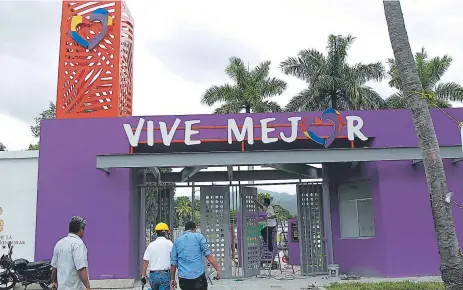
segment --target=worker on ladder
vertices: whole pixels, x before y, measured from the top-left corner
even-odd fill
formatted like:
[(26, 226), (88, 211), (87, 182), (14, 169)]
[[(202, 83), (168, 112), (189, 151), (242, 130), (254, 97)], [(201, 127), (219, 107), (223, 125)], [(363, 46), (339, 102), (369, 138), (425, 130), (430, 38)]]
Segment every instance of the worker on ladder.
[(276, 216), (273, 206), (272, 206), (269, 198), (265, 198), (263, 204), (260, 204), (258, 200), (256, 198), (255, 200), (256, 204), (260, 207), (265, 210), (266, 214), (266, 226), (261, 230), (261, 234), (265, 244), (267, 245), (268, 249), (272, 254), (273, 252), (273, 232), (277, 225)]
[(148, 268), (149, 266), (149, 275), (148, 279), (152, 290), (168, 290), (170, 287), (170, 257), (173, 246), (173, 242), (169, 240), (169, 226), (165, 223), (160, 223), (156, 225), (155, 230), (157, 237), (154, 241), (149, 244), (144, 254), (142, 271), (141, 275), (142, 279), (141, 279), (143, 286), (147, 281), (146, 277)]

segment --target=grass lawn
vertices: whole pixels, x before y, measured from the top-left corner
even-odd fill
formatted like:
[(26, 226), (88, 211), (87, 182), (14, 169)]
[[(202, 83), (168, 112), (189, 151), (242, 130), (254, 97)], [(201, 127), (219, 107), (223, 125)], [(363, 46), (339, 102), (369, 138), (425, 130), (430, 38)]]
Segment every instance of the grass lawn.
[(369, 283), (334, 283), (329, 286), (324, 287), (329, 290), (444, 290), (444, 286), (443, 283), (433, 282), (417, 282), (419, 283), (411, 282), (391, 282)]

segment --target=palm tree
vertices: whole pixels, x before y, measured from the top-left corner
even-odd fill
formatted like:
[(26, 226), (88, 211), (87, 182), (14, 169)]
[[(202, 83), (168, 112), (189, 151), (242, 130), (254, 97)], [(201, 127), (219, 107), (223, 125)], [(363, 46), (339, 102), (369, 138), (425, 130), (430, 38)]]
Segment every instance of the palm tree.
[(308, 88), (302, 91), (297, 95), (291, 99), (286, 108), (287, 111), (317, 111), (326, 109), (330, 107), (336, 109), (377, 109), (383, 106), (384, 101), (378, 93), (370, 87), (365, 85), (370, 80), (380, 81), (384, 78), (385, 72), (383, 64), (379, 62), (367, 64), (358, 63), (354, 65), (347, 64), (348, 51), (356, 38), (350, 35), (345, 37), (343, 36), (330, 35), (328, 38), (327, 55), (314, 49), (303, 50), (298, 53), (297, 57), (291, 57), (280, 64), (280, 67), (285, 74), (294, 76), (307, 82)]
[(233, 57), (229, 59), (230, 63), (226, 68), (225, 71), (230, 78), (234, 81), (234, 84), (226, 84), (219, 86), (212, 86), (202, 95), (201, 103), (211, 106), (218, 103), (223, 104), (213, 112), (217, 114), (230, 113), (239, 113), (244, 110), (246, 113), (271, 112), (278, 112), (282, 110), (276, 102), (267, 99), (277, 95), (281, 95), (286, 88), (286, 82), (276, 78), (269, 78), (270, 61), (265, 61), (261, 63), (252, 70), (246, 67), (241, 58)]
[[(435, 107), (446, 108), (451, 107), (449, 101), (463, 101), (463, 87), (455, 82), (439, 83), (439, 82), (452, 63), (452, 58), (447, 55), (430, 59), (424, 46), (421, 51), (415, 54), (415, 63), (419, 78), (424, 91), (428, 97), (428, 105), (431, 107)], [(386, 107), (392, 109), (400, 109), (407, 108), (407, 102), (408, 98), (405, 98), (402, 92), (403, 88), (394, 59), (390, 58), (388, 61), (389, 68), (388, 73), (390, 78), (389, 85), (399, 90), (399, 92), (386, 99)]]
[(192, 213), (191, 202), (188, 198), (189, 197), (178, 197), (176, 201), (176, 212), (179, 217), (181, 217), (181, 218), (184, 224), (186, 222), (188, 218), (190, 218)]
[(403, 86), (403, 93), (410, 98), (409, 105), (423, 157), (423, 162), (431, 199), (431, 205), (437, 242), (441, 260), (441, 274), (447, 290), (463, 289), (463, 258), (456, 235), (451, 206), (448, 197), (449, 193), (443, 164), (440, 154), (439, 146), (429, 110), (426, 102), (418, 94), (424, 90), (415, 64), (406, 29), (400, 3), (399, 1), (383, 0), (391, 44), (396, 62), (398, 75)]

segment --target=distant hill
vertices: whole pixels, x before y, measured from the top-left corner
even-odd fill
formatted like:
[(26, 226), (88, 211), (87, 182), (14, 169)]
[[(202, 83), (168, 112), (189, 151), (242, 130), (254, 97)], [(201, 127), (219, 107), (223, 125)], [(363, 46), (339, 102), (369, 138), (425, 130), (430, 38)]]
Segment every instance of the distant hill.
[(296, 215), (297, 215), (297, 202), (296, 195), (292, 195), (284, 192), (277, 192), (266, 190), (258, 189), (258, 192), (266, 193), (270, 194), (273, 198), (273, 203), (282, 206), (282, 207), (287, 209), (291, 214)]
[[(292, 195), (284, 192), (276, 192), (267, 190), (259, 189), (258, 188), (258, 192), (270, 194), (273, 198), (273, 203), (282, 206), (282, 207), (287, 209), (291, 214), (296, 215), (297, 215), (297, 204), (296, 195)], [(195, 199), (199, 200), (199, 195), (195, 195)], [(191, 196), (187, 197), (191, 200)]]

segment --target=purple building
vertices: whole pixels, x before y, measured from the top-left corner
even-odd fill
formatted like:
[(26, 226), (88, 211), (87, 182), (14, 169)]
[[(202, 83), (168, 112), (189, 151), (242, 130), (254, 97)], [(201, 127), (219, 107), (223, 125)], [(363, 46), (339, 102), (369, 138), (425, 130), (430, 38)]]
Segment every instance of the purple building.
[[(166, 182), (219, 180), (221, 175), (234, 180), (257, 179), (258, 173), (241, 173), (229, 169), (230, 165), (265, 165), (279, 169), (278, 176), (268, 170), (265, 179), (291, 179), (300, 171), (305, 176), (323, 177), (322, 185), (298, 185), (299, 239), (303, 268), (305, 263), (306, 273), (325, 272), (327, 264), (338, 263), (342, 272), (385, 277), (396, 277), (439, 274), (439, 257), (434, 231), (428, 190), (415, 132), (410, 113), (405, 110), (340, 112), (344, 116), (359, 116), (364, 121), (361, 130), (368, 140), (350, 139), (344, 125), (330, 147), (325, 148), (310, 140), (299, 127), (308, 117), (316, 121), (320, 113), (287, 113), (265, 114), (164, 116), (143, 117), (145, 122), (140, 122), (140, 117), (50, 120), (42, 123), (40, 145), (35, 260), (50, 258), (56, 241), (66, 234), (68, 221), (72, 215), (84, 215), (88, 222), (85, 240), (89, 250), (90, 278), (96, 280), (112, 278), (130, 279), (139, 277), (140, 254), (144, 249), (144, 213), (140, 187), (147, 177), (138, 169), (165, 167), (183, 167), (183, 171), (161, 175), (161, 180)], [(463, 202), (461, 178), (463, 171), (460, 130), (457, 125), (440, 111), (432, 110), (434, 124), (444, 160), (448, 184), (456, 202)], [(214, 248), (224, 268), (228, 266), (230, 230), (223, 226), (215, 239), (203, 230), (213, 244), (223, 244)], [(263, 119), (273, 118), (274, 130), (267, 133), (267, 137), (281, 139), (281, 134), (288, 139), (293, 133), (288, 118), (301, 117), (296, 128), (297, 136), (293, 141), (262, 142)], [(229, 200), (222, 191), (223, 201), (215, 201), (211, 208), (216, 208), (214, 224), (221, 220), (227, 226)], [(460, 243), (463, 243), (463, 210), (453, 205), (454, 219)], [(321, 124), (310, 131), (325, 139), (331, 135), (332, 127)], [(251, 132), (235, 132), (233, 123), (246, 126), (246, 117), (252, 118)], [(201, 168), (228, 165), (229, 172), (216, 173), (202, 172)], [(206, 198), (201, 197), (202, 220), (211, 217)], [(448, 113), (458, 120), (463, 119), (463, 109), (446, 109)], [(254, 241), (251, 236), (246, 244), (249, 250), (244, 258), (252, 260)], [(131, 137), (137, 147), (131, 147), (128, 136), (135, 134), (140, 123), (139, 138)], [(323, 163), (323, 173), (306, 164)], [(318, 270), (312, 270), (316, 259)], [(193, 144), (195, 140), (202, 140), (201, 144)], [(244, 200), (242, 210), (248, 210)], [(311, 209), (315, 203), (317, 211)]]

